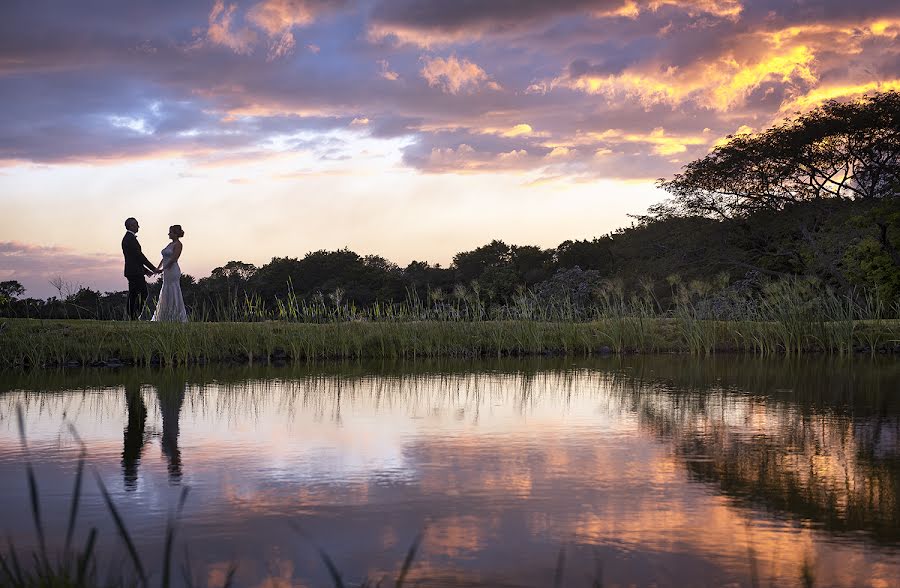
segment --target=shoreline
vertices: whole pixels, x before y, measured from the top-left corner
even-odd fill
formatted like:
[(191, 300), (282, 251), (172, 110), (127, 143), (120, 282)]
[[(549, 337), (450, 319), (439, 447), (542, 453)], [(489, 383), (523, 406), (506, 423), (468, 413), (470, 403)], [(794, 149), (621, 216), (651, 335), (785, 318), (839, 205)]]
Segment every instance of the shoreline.
[(0, 319), (0, 368), (116, 367), (154, 365), (244, 364), (357, 359), (398, 359), (608, 355), (617, 354), (680, 353), (703, 356), (721, 353), (741, 353), (769, 356), (821, 353), (841, 355), (874, 354), (900, 354), (900, 320), (787, 323), (740, 321), (710, 321), (669, 318), (618, 317), (589, 322), (494, 321), (462, 322), (343, 322), (319, 324), (279, 322), (166, 324), (141, 322), (78, 320)]

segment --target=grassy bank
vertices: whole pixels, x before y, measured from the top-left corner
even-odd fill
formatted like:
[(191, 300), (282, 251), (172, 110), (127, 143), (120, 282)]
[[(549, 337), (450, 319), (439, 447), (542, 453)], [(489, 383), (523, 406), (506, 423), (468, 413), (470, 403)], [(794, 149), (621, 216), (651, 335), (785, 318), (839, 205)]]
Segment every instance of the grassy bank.
[(190, 323), (185, 325), (78, 320), (4, 319), (0, 325), (0, 366), (8, 368), (22, 366), (57, 366), (76, 362), (83, 365), (121, 362), (131, 364), (187, 364), (224, 361), (263, 362), (286, 360), (515, 356), (519, 355), (682, 352), (703, 355), (721, 352), (744, 352), (767, 355), (821, 352), (838, 354), (900, 352), (900, 320), (842, 321), (716, 321), (681, 318), (653, 318), (624, 316), (587, 322), (497, 321), (340, 322), (321, 324), (274, 322), (246, 323)]

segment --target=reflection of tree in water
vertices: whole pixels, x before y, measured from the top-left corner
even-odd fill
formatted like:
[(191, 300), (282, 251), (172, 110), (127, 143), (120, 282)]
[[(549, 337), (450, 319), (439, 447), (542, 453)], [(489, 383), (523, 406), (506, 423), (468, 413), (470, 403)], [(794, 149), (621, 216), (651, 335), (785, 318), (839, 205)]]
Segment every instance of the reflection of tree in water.
[[(335, 418), (358, 403), (373, 402), (375, 407), (402, 407), (408, 414), (438, 408), (476, 414), (483, 402), (506, 402), (518, 397), (523, 411), (535, 397), (547, 402), (548, 394), (558, 394), (561, 407), (573, 389), (592, 394), (609, 389), (627, 411), (637, 413), (642, 427), (673, 445), (691, 477), (716, 485), (726, 495), (840, 532), (862, 530), (880, 541), (900, 542), (900, 395), (896, 394), (900, 361), (845, 361), (829, 357), (805, 357), (800, 360), (763, 360), (736, 356), (701, 359), (686, 357), (627, 357), (577, 361), (579, 370), (571, 370), (571, 359), (547, 372), (548, 364), (501, 363), (478, 373), (468, 363), (445, 370), (410, 372), (372, 378), (372, 373), (342, 364), (328, 365), (325, 373), (300, 365), (290, 376), (242, 368), (217, 381), (217, 393), (192, 398), (192, 403), (211, 403), (211, 412), (248, 420), (272, 405), (288, 419), (296, 412), (309, 411), (319, 419)], [(179, 415), (185, 396), (185, 380), (202, 380), (209, 375), (189, 372), (164, 372), (154, 377), (162, 421), (162, 445), (173, 484), (183, 475), (179, 443)], [(150, 396), (142, 400), (137, 383), (133, 389), (126, 386), (128, 417), (121, 463), (127, 487), (135, 487), (143, 445), (151, 427), (144, 427), (147, 411), (154, 412)], [(28, 381), (34, 389), (53, 388), (53, 382)], [(508, 385), (510, 376), (521, 382), (521, 394)], [(17, 380), (6, 388), (25, 385)]]
[[(180, 483), (182, 472), (181, 454), (178, 444), (180, 431), (179, 426), (180, 413), (185, 395), (185, 383), (183, 379), (167, 375), (162, 378), (156, 387), (162, 424), (161, 443), (161, 450), (167, 461), (167, 466), (170, 483), (176, 484)], [(125, 389), (125, 395), (127, 411), (127, 423), (125, 428), (122, 458), (123, 479), (126, 490), (135, 490), (137, 486), (138, 470), (146, 439), (145, 430), (147, 411), (142, 395), (140, 384), (130, 382)]]
[[(878, 541), (900, 542), (900, 415), (892, 386), (847, 386), (847, 378), (829, 378), (829, 371), (783, 370), (777, 374), (743, 373), (739, 368), (726, 373), (706, 374), (705, 379), (690, 371), (690, 385), (677, 373), (636, 374), (636, 379), (624, 378), (617, 382), (639, 416), (641, 425), (661, 438), (671, 440), (693, 479), (716, 484), (726, 495), (825, 526), (829, 531), (842, 532), (865, 531)], [(836, 396), (845, 402), (833, 402)]]

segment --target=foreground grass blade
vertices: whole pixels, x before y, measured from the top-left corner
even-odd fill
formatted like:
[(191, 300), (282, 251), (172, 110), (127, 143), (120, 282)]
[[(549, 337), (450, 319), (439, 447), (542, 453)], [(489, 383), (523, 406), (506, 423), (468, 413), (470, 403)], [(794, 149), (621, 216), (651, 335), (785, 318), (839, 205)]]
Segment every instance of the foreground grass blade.
[(89, 534), (85, 550), (79, 559), (78, 564), (76, 583), (76, 586), (85, 586), (85, 580), (89, 564), (93, 561), (93, 551), (95, 546), (97, 534), (97, 528), (92, 528)]
[(224, 584), (223, 583), (223, 588), (229, 588), (233, 585), (234, 579), (237, 569), (237, 564), (231, 563), (229, 567)]
[(345, 588), (342, 578), (339, 571), (334, 563), (325, 551), (321, 548), (317, 546), (317, 550), (320, 556), (327, 568), (336, 588)]
[(95, 473), (96, 479), (107, 506), (115, 522), (120, 536), (125, 543), (130, 556), (143, 585), (148, 587), (148, 580), (139, 556), (132, 540), (117, 509), (114, 504), (108, 491), (99, 474)]
[(185, 555), (181, 566), (182, 574), (185, 584), (189, 588), (193, 588), (194, 584), (194, 577), (190, 562), (190, 556), (188, 548), (186, 544), (185, 549)]
[(312, 544), (316, 549), (327, 568), (336, 588), (345, 588), (341, 575), (335, 564), (324, 550), (309, 537), (305, 531), (292, 521), (288, 521), (289, 526), (303, 538)]
[(401, 588), (410, 569), (424, 535), (424, 531), (417, 535), (409, 549), (405, 558), (399, 575), (396, 584), (396, 588)]
[(556, 566), (554, 574), (554, 582), (553, 584), (554, 588), (561, 588), (564, 574), (563, 573), (565, 562), (566, 557), (565, 550), (565, 546), (560, 548), (560, 550), (557, 559)]
[[(19, 586), (24, 584), (21, 578), (20, 571), (17, 566), (10, 567), (6, 560), (6, 557), (0, 554), (0, 570), (6, 578), (5, 581), (14, 586)], [(11, 551), (12, 553), (12, 547), (10, 547)], [(13, 556), (14, 558), (14, 551)]]
[(23, 412), (20, 404), (16, 407), (17, 417), (20, 436), (20, 440), (25, 457), (32, 515), (38, 536), (41, 556), (45, 566), (49, 565), (47, 557), (46, 543), (43, 525), (41, 515), (36, 476), (30, 458), (27, 443)]
[(174, 518), (169, 520), (166, 531), (163, 566), (162, 588), (169, 588), (170, 584), (170, 578), (172, 550), (176, 528), (176, 524), (180, 517), (189, 491), (189, 487), (183, 487), (182, 489)]
[(594, 579), (592, 583), (592, 588), (603, 588), (603, 567), (601, 558), (598, 550), (595, 547), (594, 551), (595, 567), (595, 575)]
[(69, 427), (70, 431), (80, 445), (81, 449), (77, 466), (72, 500), (67, 528), (64, 551), (65, 555), (69, 553), (72, 539), (74, 532), (80, 502), (80, 498), (84, 467), (86, 455), (86, 446), (78, 435), (74, 427), (70, 423)]
[[(13, 574), (10, 574), (11, 579), (14, 579), (17, 584), (24, 587), (24, 579), (21, 567), (19, 564), (17, 555), (14, 547), (10, 539), (9, 544), (10, 561)], [(4, 569), (6, 569), (6, 565), (4, 562)]]

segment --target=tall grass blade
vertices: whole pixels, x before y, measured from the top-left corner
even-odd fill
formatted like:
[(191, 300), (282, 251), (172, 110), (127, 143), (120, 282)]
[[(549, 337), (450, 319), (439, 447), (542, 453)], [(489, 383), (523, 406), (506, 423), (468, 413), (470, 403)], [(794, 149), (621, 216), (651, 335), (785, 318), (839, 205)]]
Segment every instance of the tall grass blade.
[(141, 581), (144, 586), (148, 585), (147, 577), (142, 563), (132, 540), (124, 524), (124, 522), (114, 504), (108, 491), (99, 474), (95, 472), (97, 482), (106, 503), (108, 509), (113, 517), (119, 534), (124, 542)]
[(327, 568), (336, 588), (345, 588), (341, 575), (335, 564), (328, 555), (322, 548), (317, 546), (316, 548), (320, 556)]
[(172, 550), (176, 528), (176, 524), (180, 517), (189, 491), (189, 487), (183, 487), (182, 489), (174, 518), (168, 521), (166, 532), (163, 562), (162, 588), (169, 588), (170, 584), (170, 574), (171, 568)]
[(312, 540), (305, 531), (292, 521), (288, 521), (289, 526), (302, 537), (313, 545), (316, 549), (328, 570), (332, 580), (336, 588), (345, 588), (341, 575), (335, 564), (325, 551)]
[(592, 588), (603, 588), (603, 567), (601, 558), (598, 550), (595, 547), (594, 551), (595, 567), (595, 575), (594, 579), (592, 583)]
[(176, 515), (176, 519), (179, 519), (181, 515), (188, 495), (190, 490), (190, 486), (185, 486), (180, 494), (179, 501), (177, 506)]
[(396, 588), (401, 588), (411, 567), (424, 535), (424, 532), (417, 535), (409, 549), (404, 560), (401, 570), (396, 583)]
[(41, 556), (44, 564), (48, 565), (45, 535), (41, 515), (36, 476), (31, 462), (27, 444), (23, 413), (21, 405), (16, 405), (17, 417), (20, 436), (20, 440), (25, 457), (30, 499), (32, 514), (38, 536)]
[(185, 584), (189, 588), (193, 588), (194, 584), (195, 586), (193, 571), (191, 567), (190, 561), (191, 561), (188, 547), (185, 545), (185, 556), (181, 566), (182, 574)]
[(76, 470), (76, 475), (66, 534), (64, 553), (68, 554), (70, 549), (79, 507), (81, 490), (86, 453), (86, 446), (77, 434), (75, 427), (69, 424), (70, 431), (79, 443), (81, 447), (79, 458)]
[(564, 568), (566, 557), (565, 550), (565, 546), (560, 548), (560, 550), (557, 559), (554, 575), (554, 582), (553, 584), (554, 588), (561, 588), (564, 575)]
[[(9, 574), (11, 578), (14, 578), (16, 583), (21, 586), (25, 585), (23, 572), (19, 563), (16, 551), (10, 539), (9, 544), (10, 563), (13, 574)], [(7, 568), (5, 564), (3, 568)]]
[(97, 528), (92, 528), (89, 534), (85, 549), (83, 553), (80, 557), (78, 563), (76, 582), (76, 586), (84, 586), (89, 563), (93, 560), (93, 551), (95, 546), (97, 534)]
[(233, 584), (237, 569), (237, 564), (233, 563), (229, 567), (229, 568), (222, 588), (230, 588)]
[(8, 582), (12, 585), (17, 586), (23, 585), (24, 583), (19, 575), (15, 574), (13, 570), (7, 562), (6, 557), (0, 554), (0, 569)]
[(802, 586), (805, 588), (814, 588), (815, 582), (814, 576), (811, 565), (808, 559), (804, 557), (804, 559), (801, 571), (801, 576)]

